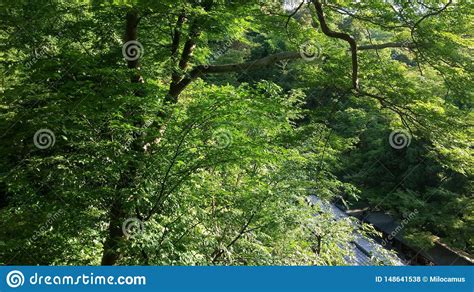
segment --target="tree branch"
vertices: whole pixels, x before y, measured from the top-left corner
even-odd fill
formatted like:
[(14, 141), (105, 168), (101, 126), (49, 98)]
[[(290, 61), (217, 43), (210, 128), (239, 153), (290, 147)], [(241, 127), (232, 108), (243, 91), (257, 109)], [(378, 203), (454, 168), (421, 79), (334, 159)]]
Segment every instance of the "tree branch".
[[(199, 65), (193, 68), (191, 71), (178, 81), (172, 83), (170, 87), (169, 94), (171, 100), (176, 102), (178, 97), (185, 88), (193, 81), (201, 76), (208, 74), (217, 74), (242, 71), (249, 71), (258, 69), (269, 66), (279, 61), (299, 59), (301, 58), (300, 52), (282, 52), (274, 54), (255, 60), (242, 63), (237, 63), (221, 65)], [(413, 48), (415, 45), (409, 42), (391, 42), (382, 44), (368, 45), (363, 45), (358, 47), (354, 38), (348, 34), (340, 32), (332, 31), (328, 26), (323, 11), (321, 2), (317, 0), (311, 1), (315, 6), (319, 22), (323, 33), (332, 38), (337, 38), (345, 41), (349, 43), (352, 56), (352, 89), (359, 90), (358, 69), (358, 63), (357, 50), (363, 50), (393, 48)], [(191, 29), (190, 36), (184, 47), (181, 60), (179, 66), (182, 70), (186, 69), (195, 46), (194, 38), (199, 34), (194, 23)]]
[[(367, 22), (378, 26), (388, 30), (392, 30), (404, 28), (409, 28), (409, 24), (393, 25), (386, 25), (386, 24), (375, 21), (376, 17), (372, 16), (370, 16), (372, 17), (359, 15), (349, 10), (344, 8), (337, 5), (329, 4), (330, 3), (326, 4), (329, 9), (337, 13), (349, 16), (360, 21)], [(398, 15), (398, 12), (395, 10), (394, 12)], [(391, 5), (392, 9), (394, 8)]]
[(441, 13), (447, 9), (452, 3), (452, 0), (449, 0), (442, 8), (433, 12), (427, 14), (420, 18), (413, 26), (412, 30), (416, 29), (420, 23), (429, 17), (435, 16)]
[[(127, 43), (129, 41), (137, 41), (137, 30), (138, 24), (141, 18), (138, 16), (138, 12), (136, 10), (132, 10), (126, 13), (126, 27), (124, 39), (124, 43)], [(127, 65), (129, 69), (135, 69), (138, 71), (131, 78), (132, 83), (144, 83), (142, 76), (138, 73), (139, 69), (139, 58), (136, 59), (131, 59), (127, 60)]]
[(179, 63), (179, 68), (184, 71), (187, 67), (190, 59), (191, 58), (196, 47), (196, 39), (200, 34), (195, 20), (191, 25), (190, 30), (189, 36), (186, 42), (185, 42), (180, 62)]
[[(200, 33), (196, 20), (193, 20), (192, 24), (191, 24), (188, 38), (184, 45), (183, 49), (179, 63), (179, 68), (180, 72), (184, 72), (187, 69), (189, 62), (196, 47), (196, 39)], [(182, 91), (189, 83), (183, 83), (182, 81), (186, 79), (186, 75), (182, 75), (178, 72), (174, 72), (172, 78), (172, 82), (169, 89), (167, 100), (173, 103), (177, 103), (177, 97)], [(182, 84), (186, 84), (182, 89), (181, 88)], [(178, 40), (178, 48), (179, 46), (179, 38)], [(178, 23), (179, 25), (179, 18)]]
[(284, 60), (300, 59), (301, 57), (300, 52), (281, 52), (264, 57), (260, 59), (242, 63), (237, 63), (221, 65), (198, 65), (193, 69), (174, 87), (170, 89), (170, 95), (176, 99), (183, 90), (193, 81), (197, 78), (203, 75), (208, 74), (216, 74), (234, 72), (255, 70), (264, 67), (269, 66), (279, 61)]
[(391, 42), (379, 44), (361, 45), (357, 47), (357, 50), (361, 51), (362, 50), (367, 50), (376, 49), (374, 50), (389, 48), (414, 48), (415, 46), (415, 44), (411, 42), (405, 41), (407, 42)]
[[(285, 60), (296, 60), (301, 58), (301, 54), (298, 52), (280, 52), (255, 60), (242, 63), (238, 63), (219, 65), (198, 65), (184, 78), (180, 82), (174, 86), (173, 91), (170, 91), (173, 97), (177, 98), (182, 91), (193, 81), (199, 77), (208, 74), (218, 74), (242, 71), (250, 71), (270, 66), (277, 62)], [(387, 43), (370, 45), (364, 45), (357, 47), (357, 50), (365, 50), (404, 47), (409, 48), (413, 48), (415, 44), (408, 42), (391, 42)]]
[(302, 1), (298, 7), (289, 15), (285, 24), (285, 28), (288, 35), (289, 37), (290, 35), (290, 34), (288, 30), (288, 26), (291, 19), (301, 8), (305, 3), (307, 1)]
[(327, 25), (322, 6), (321, 2), (318, 0), (312, 0), (313, 5), (314, 4), (319, 22), (320, 22), (322, 32), (326, 35), (332, 38), (335, 38), (343, 40), (349, 43), (351, 49), (352, 59), (352, 85), (353, 89), (357, 90), (359, 89), (358, 78), (358, 67), (357, 50), (357, 46), (356, 42), (354, 38), (348, 34), (331, 30)]
[[(239, 232), (230, 243), (226, 245), (227, 250), (229, 248), (242, 237), (248, 227), (252, 221), (255, 215), (255, 212), (252, 212), (249, 218), (244, 224), (241, 228)], [(214, 264), (224, 252), (224, 249), (218, 249), (216, 253), (215, 251), (213, 258), (212, 259), (212, 263)]]
[[(185, 13), (178, 15), (178, 20), (177, 20), (175, 29), (174, 30), (172, 38), (171, 51), (171, 56), (175, 62), (176, 64), (177, 60), (177, 56), (179, 48), (181, 36), (181, 30), (186, 18), (184, 14)], [(172, 76), (172, 86), (178, 82), (179, 82), (180, 78), (180, 76), (178, 72), (173, 71)]]
[[(227, 244), (225, 248), (228, 249), (233, 245), (247, 232), (248, 232), (248, 229), (247, 229), (252, 222), (257, 212), (262, 206), (265, 201), (270, 197), (266, 196), (258, 203), (258, 205), (252, 212), (249, 217), (241, 228), (237, 235), (235, 236), (229, 244)], [(224, 249), (218, 249), (213, 253), (212, 260), (212, 264), (216, 263), (219, 258), (224, 253)]]

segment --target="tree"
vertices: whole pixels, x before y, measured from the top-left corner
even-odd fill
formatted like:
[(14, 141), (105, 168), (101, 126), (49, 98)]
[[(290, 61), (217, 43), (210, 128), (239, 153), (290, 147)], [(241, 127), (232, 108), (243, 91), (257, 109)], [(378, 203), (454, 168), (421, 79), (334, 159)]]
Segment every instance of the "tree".
[[(411, 206), (394, 202), (437, 197), (470, 205), (472, 162), (468, 124), (471, 118), (472, 96), (468, 85), (472, 80), (469, 27), (472, 5), (463, 1), (437, 4), (339, 1), (337, 5), (314, 0), (287, 11), (276, 0), (260, 4), (253, 1), (140, 1), (121, 4), (92, 1), (86, 4), (63, 1), (28, 3), (8, 3), (2, 13), (3, 78), (2, 93), (2, 170), (2, 222), (16, 222), (2, 226), (2, 263), (90, 264), (341, 264), (349, 246), (352, 230), (345, 224), (331, 226), (329, 217), (318, 223), (322, 234), (332, 234), (322, 243), (307, 230), (315, 224), (312, 209), (303, 202), (306, 195), (314, 192), (324, 199), (343, 198), (352, 202), (358, 198), (401, 214)], [(469, 244), (461, 234), (472, 220), (467, 209), (452, 217), (443, 235), (453, 245), (464, 249)], [(375, 174), (354, 174), (372, 157), (393, 162), (394, 177), (376, 181), (383, 167), (368, 170)], [(415, 146), (404, 150), (389, 147), (388, 135), (393, 128), (403, 128)], [(407, 190), (401, 191), (397, 185), (423, 159), (427, 164)], [(416, 219), (433, 226), (412, 231), (433, 232), (441, 223), (431, 219), (433, 210)], [(393, 187), (399, 196), (387, 203), (379, 194)], [(462, 191), (439, 186), (444, 180), (461, 182)], [(44, 138), (48, 135), (47, 145), (31, 143), (31, 138)], [(326, 248), (315, 254), (311, 248), (315, 243)], [(39, 257), (31, 260), (29, 251), (40, 249)], [(419, 206), (434, 206), (436, 202), (426, 201)], [(429, 183), (422, 179), (427, 173), (433, 178)], [(446, 214), (459, 206), (454, 204), (445, 210)], [(66, 256), (60, 250), (72, 250)]]

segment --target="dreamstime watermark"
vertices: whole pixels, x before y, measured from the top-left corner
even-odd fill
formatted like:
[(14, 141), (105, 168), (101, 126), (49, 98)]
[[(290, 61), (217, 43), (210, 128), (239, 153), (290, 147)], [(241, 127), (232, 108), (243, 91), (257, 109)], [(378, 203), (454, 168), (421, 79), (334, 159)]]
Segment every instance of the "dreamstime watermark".
[(389, 142), (391, 147), (395, 149), (401, 149), (409, 146), (411, 143), (412, 136), (409, 132), (403, 129), (396, 129), (391, 132), (389, 136)]
[(144, 232), (144, 227), (143, 223), (140, 219), (133, 217), (125, 220), (122, 225), (122, 231), (124, 235), (128, 238), (132, 238)]
[(142, 44), (134, 39), (123, 44), (122, 49), (122, 54), (126, 61), (135, 61), (142, 57), (144, 53), (144, 49)]
[(44, 45), (46, 46), (41, 46), (40, 48), (36, 49), (34, 49), (31, 59), (26, 62), (25, 66), (28, 70), (29, 69), (40, 60), (43, 59), (44, 59), (48, 56), (46, 55), (51, 52), (51, 47)]
[(22, 272), (17, 270), (13, 270), (9, 272), (6, 277), (6, 282), (9, 287), (13, 288), (17, 288), (24, 285), (25, 280), (24, 276)]
[(26, 283), (24, 274), (18, 270), (12, 270), (7, 274), (5, 282), (11, 288), (17, 288), (26, 284), (28, 286), (70, 286), (89, 285), (102, 286), (106, 285), (123, 286), (127, 285), (130, 286), (138, 286), (147, 285), (147, 280), (146, 276), (141, 275), (125, 276), (121, 275), (117, 276), (96, 275), (93, 273), (86, 274), (54, 275), (49, 274), (43, 275), (36, 273), (32, 274), (31, 276), (26, 273), (28, 277)]
[(385, 246), (386, 246), (388, 242), (394, 239), (406, 226), (409, 222), (415, 218), (419, 211), (416, 208), (414, 211), (410, 213), (407, 217), (403, 219), (399, 225), (388, 235), (387, 240), (383, 239), (382, 241), (382, 245)]
[(229, 50), (233, 43), (233, 40), (231, 39), (226, 39), (222, 45), (206, 59), (204, 66), (204, 68), (210, 67), (208, 65), (214, 62), (222, 56)]
[(33, 235), (28, 241), (29, 245), (30, 244), (35, 241), (44, 234), (48, 232), (55, 221), (57, 221), (60, 216), (64, 214), (64, 210), (60, 210), (52, 214), (48, 214), (48, 219), (41, 225), (37, 228)]
[[(48, 43), (46, 44), (41, 46), (34, 49), (29, 59), (25, 64), (26, 69), (31, 69), (39, 60), (44, 59), (45, 59), (55, 52), (55, 47), (52, 43)], [(54, 36), (57, 38), (59, 38), (63, 36), (63, 32), (61, 31)]]
[(231, 145), (233, 141), (232, 135), (230, 132), (230, 131), (223, 129), (218, 129), (220, 130), (216, 130), (213, 134), (212, 139), (214, 142), (216, 147), (222, 149), (227, 147)]
[(53, 132), (51, 130), (47, 129), (41, 129), (35, 132), (33, 139), (34, 145), (38, 148), (42, 150), (52, 147), (55, 143), (55, 136)]
[[(130, 146), (134, 140), (135, 141), (137, 136), (138, 137), (144, 135), (146, 130), (152, 125), (154, 121), (152, 119), (145, 121), (145, 122), (137, 132), (136, 132), (132, 134), (134, 135), (126, 139), (125, 143), (122, 145), (126, 148), (130, 147)], [(145, 149), (150, 146), (150, 145), (146, 144)]]
[(312, 61), (320, 57), (322, 52), (322, 51), (321, 47), (317, 44), (311, 41), (308, 41), (300, 45), (299, 49), (300, 57), (306, 61)]

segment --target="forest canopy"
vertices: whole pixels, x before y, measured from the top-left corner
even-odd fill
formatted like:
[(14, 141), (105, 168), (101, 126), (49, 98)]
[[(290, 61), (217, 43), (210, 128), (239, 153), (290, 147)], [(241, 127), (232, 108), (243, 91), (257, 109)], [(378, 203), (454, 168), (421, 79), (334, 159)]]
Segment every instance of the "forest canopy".
[[(378, 230), (350, 219), (338, 221), (318, 205), (307, 204), (308, 195), (356, 209), (380, 211), (408, 223), (402, 227), (405, 240), (422, 251), (438, 241), (465, 254), (474, 254), (473, 148), (473, 1), (382, 1), (279, 1), (162, 0), (108, 1), (22, 0), (1, 2), (0, 59), (1, 68), (0, 107), (0, 264), (39, 265), (344, 265), (353, 254), (354, 227), (367, 236), (377, 236)], [(374, 264), (393, 264), (374, 260)]]

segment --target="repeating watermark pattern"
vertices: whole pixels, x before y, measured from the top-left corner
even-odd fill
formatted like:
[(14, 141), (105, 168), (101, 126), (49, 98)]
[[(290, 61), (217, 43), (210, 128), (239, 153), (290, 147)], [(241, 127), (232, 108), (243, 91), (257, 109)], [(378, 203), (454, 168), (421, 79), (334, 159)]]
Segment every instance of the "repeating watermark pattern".
[(230, 131), (223, 129), (219, 129), (213, 133), (213, 137), (212, 139), (214, 142), (216, 147), (222, 149), (227, 147), (231, 145), (233, 141), (232, 135), (230, 132)]
[(394, 239), (406, 226), (409, 222), (415, 218), (418, 213), (418, 211), (416, 208), (414, 211), (410, 213), (407, 217), (403, 219), (399, 225), (388, 235), (387, 240), (383, 239), (382, 241), (382, 245), (385, 246), (386, 246), (388, 242)]
[(8, 273), (6, 277), (6, 282), (9, 287), (13, 288), (17, 288), (21, 286), (23, 286), (25, 280), (22, 272), (17, 270), (13, 270)]
[(48, 232), (48, 231), (51, 227), (55, 221), (57, 221), (60, 216), (64, 214), (64, 210), (60, 210), (53, 214), (49, 214), (48, 218), (45, 223), (38, 227), (36, 231), (35, 231), (33, 235), (28, 242), (30, 244), (38, 239), (39, 237)]
[[(29, 59), (25, 64), (26, 69), (31, 69), (39, 60), (44, 59), (45, 59), (55, 51), (54, 49), (54, 45), (50, 43), (46, 43), (48, 44), (43, 45), (38, 48), (35, 48)], [(60, 31), (56, 36), (58, 38), (62, 37), (64, 32)]]
[(122, 231), (124, 235), (128, 238), (132, 238), (144, 232), (144, 227), (143, 223), (140, 219), (133, 217), (125, 220), (122, 225)]
[(55, 143), (55, 136), (53, 132), (51, 130), (47, 129), (41, 129), (35, 132), (33, 139), (34, 145), (38, 148), (42, 150), (52, 147)]
[(135, 61), (142, 57), (144, 53), (144, 49), (142, 44), (134, 39), (123, 44), (122, 49), (122, 53), (125, 60), (130, 61)]
[(389, 136), (389, 142), (392, 148), (397, 149), (402, 149), (409, 146), (411, 143), (412, 136), (409, 132), (403, 129), (396, 129), (391, 132)]
[[(126, 148), (130, 147), (131, 143), (136, 140), (136, 136), (137, 137), (144, 135), (146, 130), (153, 124), (154, 120), (150, 119), (146, 121), (145, 122), (137, 132), (133, 133), (133, 136), (128, 137), (123, 145)], [(145, 145), (145, 149), (150, 146), (148, 145), (149, 144)]]
[(231, 39), (226, 39), (223, 44), (206, 59), (204, 66), (204, 68), (206, 68), (222, 56), (229, 50), (233, 43), (233, 40)]
[(299, 46), (299, 50), (300, 56), (306, 61), (312, 61), (320, 57), (322, 52), (322, 51), (321, 47), (317, 44), (311, 41), (308, 41)]
[(26, 62), (25, 67), (28, 69), (32, 68), (34, 64), (38, 62), (40, 59), (44, 59), (51, 50), (51, 48), (50, 47), (45, 45), (37, 49), (34, 49), (31, 59)]

